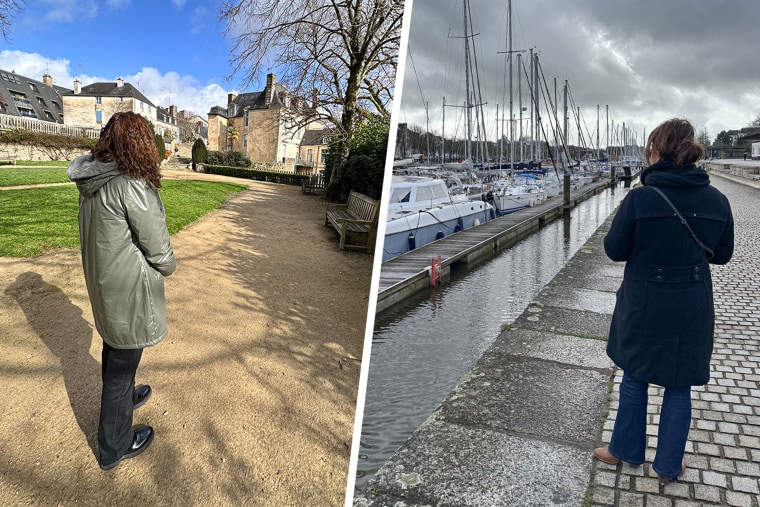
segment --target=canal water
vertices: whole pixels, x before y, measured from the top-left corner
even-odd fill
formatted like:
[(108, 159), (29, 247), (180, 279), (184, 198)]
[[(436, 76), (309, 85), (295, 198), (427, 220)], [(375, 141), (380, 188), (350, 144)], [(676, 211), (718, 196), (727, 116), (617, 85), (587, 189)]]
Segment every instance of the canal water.
[(511, 323), (522, 313), (529, 303), (591, 236), (616, 208), (628, 190), (619, 185), (579, 204), (571, 213), (571, 217), (557, 220), (490, 260), (471, 269), (452, 270), (450, 282), (435, 289), (426, 290), (376, 316), (366, 394), (355, 490), (361, 489), (389, 457), (439, 405), (499, 335), (502, 325)]

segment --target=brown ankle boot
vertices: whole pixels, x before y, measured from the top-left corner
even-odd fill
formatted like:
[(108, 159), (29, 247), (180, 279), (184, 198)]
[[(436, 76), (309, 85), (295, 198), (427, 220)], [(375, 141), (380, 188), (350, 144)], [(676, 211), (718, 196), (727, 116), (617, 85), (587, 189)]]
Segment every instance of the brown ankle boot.
[(604, 447), (596, 448), (594, 452), (594, 456), (602, 462), (610, 465), (614, 465), (619, 464), (620, 460), (611, 454), (607, 446)]

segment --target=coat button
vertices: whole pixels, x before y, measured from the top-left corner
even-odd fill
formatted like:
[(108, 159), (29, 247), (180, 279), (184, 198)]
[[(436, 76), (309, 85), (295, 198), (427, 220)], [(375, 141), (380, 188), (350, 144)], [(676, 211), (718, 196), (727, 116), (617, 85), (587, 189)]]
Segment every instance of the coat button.
[(656, 277), (656, 281), (660, 282), (663, 281), (663, 277), (659, 275), (657, 276)]
[(663, 271), (663, 269), (662, 268), (658, 268), (657, 271), (657, 273), (662, 273)]

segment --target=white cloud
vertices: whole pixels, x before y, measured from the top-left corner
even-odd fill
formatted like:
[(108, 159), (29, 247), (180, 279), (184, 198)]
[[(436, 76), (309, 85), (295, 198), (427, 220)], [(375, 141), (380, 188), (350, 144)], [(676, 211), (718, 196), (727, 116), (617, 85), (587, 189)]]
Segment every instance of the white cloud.
[(56, 85), (72, 89), (74, 79), (78, 78), (84, 85), (104, 81), (113, 82), (119, 77), (136, 87), (155, 105), (165, 107), (176, 105), (179, 110), (189, 110), (204, 117), (214, 105), (226, 107), (228, 93), (239, 93), (233, 90), (226, 90), (216, 83), (202, 85), (194, 76), (182, 75), (172, 71), (162, 74), (157, 69), (149, 67), (143, 68), (135, 75), (103, 76), (90, 76), (82, 74), (72, 74), (71, 61), (66, 59), (51, 59), (38, 54), (14, 50), (2, 50), (0, 54), (0, 69), (14, 71), (18, 74), (41, 81), (44, 74), (51, 75)]
[(99, 6), (97, 1), (93, 0), (45, 0), (42, 2), (46, 7), (47, 11), (43, 16), (43, 21), (51, 23), (62, 22), (70, 22), (79, 21), (83, 19), (92, 19), (97, 16)]

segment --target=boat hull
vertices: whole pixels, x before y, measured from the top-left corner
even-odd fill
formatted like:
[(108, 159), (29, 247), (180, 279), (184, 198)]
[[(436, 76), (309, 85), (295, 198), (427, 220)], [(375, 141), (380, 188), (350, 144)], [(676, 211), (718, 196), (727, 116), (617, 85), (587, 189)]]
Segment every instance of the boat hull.
[(415, 249), (431, 243), (439, 239), (486, 222), (494, 218), (495, 214), (492, 206), (482, 201), (471, 201), (412, 212), (399, 216), (389, 218), (387, 222), (383, 250), (383, 262)]

